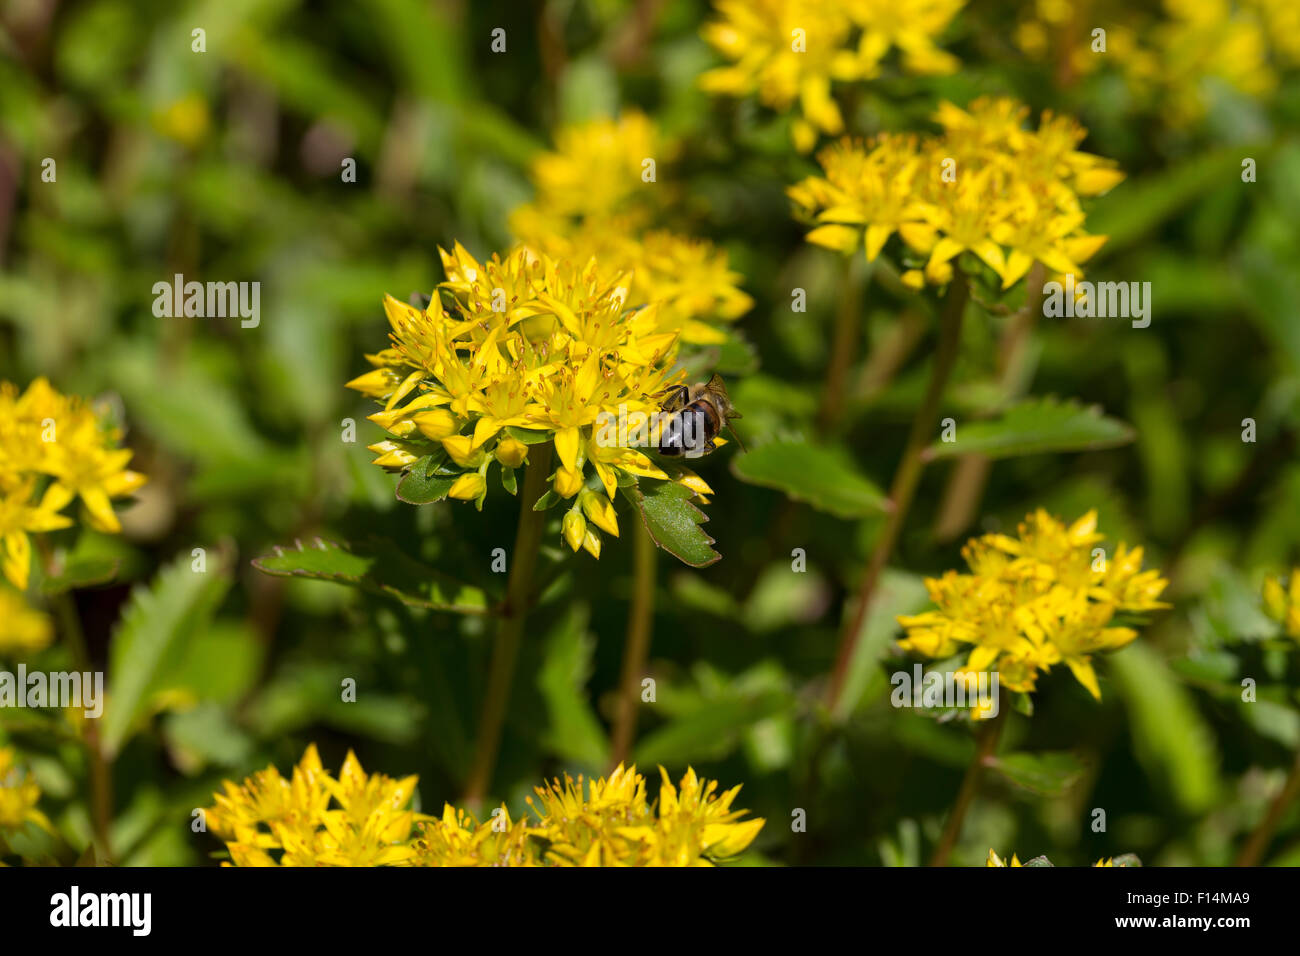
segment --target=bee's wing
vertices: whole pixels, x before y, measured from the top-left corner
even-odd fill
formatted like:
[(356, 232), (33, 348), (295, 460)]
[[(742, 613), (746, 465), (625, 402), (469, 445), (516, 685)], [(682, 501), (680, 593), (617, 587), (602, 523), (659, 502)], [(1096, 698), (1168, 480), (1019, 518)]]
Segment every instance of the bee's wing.
[(708, 391), (720, 397), (723, 401), (729, 419), (742, 418), (741, 414), (735, 411), (724, 381), (716, 371), (704, 387)]

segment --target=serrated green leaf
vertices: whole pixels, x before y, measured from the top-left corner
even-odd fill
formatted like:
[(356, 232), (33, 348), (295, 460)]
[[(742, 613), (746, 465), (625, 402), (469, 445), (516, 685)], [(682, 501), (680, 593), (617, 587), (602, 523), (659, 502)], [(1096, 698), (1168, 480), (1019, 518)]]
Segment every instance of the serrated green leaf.
[(277, 547), (269, 554), (255, 559), (251, 564), (265, 573), (277, 576), (296, 576), (336, 582), (397, 599), (411, 606), (468, 614), (486, 613), (489, 599), (481, 589), (458, 581), (405, 555), (393, 544), (378, 538), (345, 547), (317, 538), (309, 546), (297, 541), (293, 547)]
[(193, 571), (188, 554), (160, 571), (152, 581), (134, 588), (111, 642), (108, 673), (110, 698), (103, 713), (102, 741), (108, 755), (114, 756), (148, 715), (152, 694), (165, 689), (162, 679), (184, 654), (187, 642), (204, 629), (230, 585), (229, 568), (220, 560), (204, 572)]
[(451, 488), (455, 483), (459, 476), (447, 476), (436, 474), (428, 477), (413, 469), (402, 476), (396, 487), (396, 497), (405, 503), (418, 505), (432, 503), (445, 500)]
[(936, 441), (923, 452), (927, 460), (973, 454), (993, 459), (1044, 453), (1092, 450), (1117, 446), (1132, 441), (1136, 434), (1128, 424), (1104, 415), (1099, 407), (1059, 401), (1053, 398), (1027, 400), (1009, 408), (999, 418), (957, 425), (955, 441)]
[(989, 761), (988, 765), (1011, 782), (1035, 793), (1045, 796), (1059, 796), (1068, 791), (1084, 772), (1084, 765), (1075, 755), (1065, 752), (1050, 752), (1046, 753), (1015, 753), (999, 756)]
[(848, 455), (841, 449), (816, 445), (800, 441), (774, 441), (732, 458), (731, 470), (736, 477), (747, 483), (775, 489), (798, 501), (804, 501), (816, 509), (847, 519), (877, 515), (888, 509), (887, 499), (876, 485), (860, 473)]
[(690, 501), (694, 492), (676, 483), (647, 480), (630, 487), (620, 489), (624, 495), (638, 510), (646, 529), (658, 547), (672, 554), (684, 563), (694, 567), (706, 567), (720, 560), (722, 556), (711, 547), (715, 541), (699, 526), (708, 520), (706, 515)]
[(554, 628), (546, 643), (543, 661), (537, 680), (549, 717), (547, 730), (543, 735), (543, 744), (560, 757), (585, 764), (590, 767), (604, 769), (609, 756), (609, 743), (603, 728), (592, 709), (585, 685), (591, 676), (595, 639), (587, 627), (587, 612), (576, 605)]

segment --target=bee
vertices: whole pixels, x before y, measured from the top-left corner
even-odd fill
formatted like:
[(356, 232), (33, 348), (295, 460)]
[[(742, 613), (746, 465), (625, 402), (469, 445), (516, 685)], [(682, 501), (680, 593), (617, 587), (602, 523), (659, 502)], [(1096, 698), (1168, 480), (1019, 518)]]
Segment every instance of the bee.
[(677, 387), (668, 393), (661, 407), (666, 417), (662, 422), (657, 448), (661, 454), (672, 457), (683, 456), (691, 458), (699, 457), (715, 450), (714, 440), (725, 426), (742, 450), (743, 445), (729, 422), (744, 417), (734, 408), (721, 376), (715, 373), (707, 383)]

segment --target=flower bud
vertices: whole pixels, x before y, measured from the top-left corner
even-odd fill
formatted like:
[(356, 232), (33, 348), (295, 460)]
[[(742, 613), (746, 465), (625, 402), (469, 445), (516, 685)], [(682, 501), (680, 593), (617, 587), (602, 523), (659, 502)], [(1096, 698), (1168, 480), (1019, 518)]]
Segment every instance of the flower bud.
[(451, 411), (445, 408), (434, 408), (418, 412), (411, 417), (416, 426), (425, 437), (434, 440), (439, 440), (455, 434), (458, 428), (458, 424), (456, 418)]
[(449, 497), (464, 500), (475, 500), (485, 491), (486, 483), (483, 475), (476, 472), (463, 473), (454, 483), (448, 493)]
[(525, 461), (529, 446), (509, 436), (504, 436), (498, 442), (495, 449), (495, 457), (502, 465), (512, 468), (519, 468)]
[(572, 510), (565, 514), (562, 524), (562, 531), (565, 541), (575, 553), (583, 546), (587, 525), (580, 511)]
[(570, 498), (577, 494), (583, 488), (584, 482), (582, 472), (578, 470), (561, 467), (556, 476), (554, 484), (555, 491), (564, 498)]
[(612, 504), (604, 495), (586, 489), (580, 496), (579, 500), (583, 511), (589, 520), (599, 528), (617, 537), (619, 533), (616, 514)]

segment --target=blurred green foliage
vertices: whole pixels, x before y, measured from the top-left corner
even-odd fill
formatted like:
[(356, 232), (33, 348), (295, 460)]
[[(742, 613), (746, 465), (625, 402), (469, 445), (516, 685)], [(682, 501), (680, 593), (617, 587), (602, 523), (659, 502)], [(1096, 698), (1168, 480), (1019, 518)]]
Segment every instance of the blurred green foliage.
[[(925, 606), (921, 576), (959, 565), (961, 540), (982, 530), (1007, 530), (1038, 505), (1069, 519), (1095, 507), (1109, 540), (1139, 544), (1172, 581), (1173, 609), (1101, 668), (1103, 700), (1095, 703), (1063, 668), (1041, 681), (1033, 715), (1010, 720), (997, 768), (973, 808), (954, 862), (981, 863), (989, 847), (1076, 864), (1133, 850), (1148, 864), (1229, 864), (1300, 740), (1296, 693), (1300, 658), (1258, 610), (1260, 581), (1300, 562), (1300, 270), (1300, 87), (1292, 76), (1264, 100), (1218, 88), (1203, 120), (1181, 127), (1125, 98), (1105, 74), (1068, 83), (1008, 47), (1019, 5), (974, 4), (951, 31), (964, 69), (940, 79), (888, 77), (857, 90), (846, 113), (853, 132), (925, 128), (936, 102), (998, 92), (1079, 117), (1092, 131), (1083, 148), (1117, 160), (1130, 179), (1091, 208), (1089, 229), (1112, 237), (1089, 267), (1092, 277), (1153, 283), (1152, 326), (1097, 319), (1040, 320), (1015, 386), (999, 373), (1000, 315), (973, 309), (944, 414), (994, 419), (1026, 393), (1079, 403), (1015, 457), (994, 461), (975, 507), (955, 526), (938, 518), (959, 465), (931, 464), (853, 661), (843, 712), (825, 716), (817, 704), (846, 606), (881, 524), (878, 511), (925, 379), (935, 323), (889, 275), (877, 274), (863, 301), (863, 356), (850, 370), (838, 443), (812, 446), (841, 275), (834, 254), (805, 245), (783, 189), (816, 167), (790, 150), (785, 118), (748, 102), (712, 100), (694, 86), (714, 57), (698, 35), (706, 4), (565, 0), (543, 3), (94, 0), (88, 3), (0, 3), (0, 378), (20, 384), (45, 374), (64, 392), (117, 397), (146, 487), (124, 518), (124, 537), (59, 541), (69, 554), (116, 567), (114, 581), (74, 592), (93, 659), (106, 668), (113, 701), (101, 731), (112, 759), (115, 857), (123, 864), (200, 864), (221, 847), (188, 824), (219, 783), (273, 763), (286, 769), (314, 739), (332, 767), (351, 746), (367, 769), (418, 774), (424, 810), (457, 798), (469, 767), (491, 636), (486, 620), (392, 598), (393, 589), (260, 574), (249, 562), (293, 542), (392, 540), (416, 567), (355, 571), (430, 586), (418, 566), (454, 571), (490, 603), (502, 595), (490, 552), (513, 541), (516, 503), (497, 494), (480, 515), (462, 504), (404, 505), (363, 445), (377, 439), (365, 401), (342, 388), (386, 331), (380, 297), (430, 291), (443, 277), (436, 249), (459, 240), (479, 256), (507, 247), (506, 215), (530, 194), (528, 164), (560, 125), (637, 104), (685, 147), (671, 173), (687, 193), (685, 229), (724, 245), (758, 305), (738, 327), (753, 348), (725, 363), (751, 453), (726, 449), (698, 464), (715, 491), (704, 528), (723, 560), (698, 571), (661, 554), (650, 657), (658, 701), (642, 707), (634, 760), (746, 785), (738, 803), (769, 819), (749, 862), (900, 865), (923, 862), (975, 747), (966, 728), (888, 705), (896, 616)], [(631, 542), (610, 542), (600, 562), (559, 553), (559, 533), (547, 537), (548, 589), (530, 621), (492, 793), (516, 807), (544, 776), (605, 770), (631, 586)], [(53, 715), (4, 711), (0, 729), (38, 777), (47, 814), (84, 842), (90, 833), (85, 756)], [(178, 273), (192, 279), (261, 282), (262, 322), (154, 317), (152, 286)], [(1285, 817), (1271, 861), (1300, 864), (1300, 817)], [(1075, 427), (1096, 445), (1060, 454), (1050, 438)], [(1260, 682), (1258, 703), (1241, 701), (1242, 678)], [(189, 574), (194, 548), (206, 549), (206, 576)], [(1241, 158), (1257, 160), (1258, 182), (1242, 184)], [(507, 53), (490, 52), (490, 31), (507, 29)], [(808, 832), (790, 832), (793, 809), (807, 810)], [(807, 290), (807, 313), (790, 310), (793, 288)], [(191, 52), (192, 28), (206, 29), (206, 53)], [(807, 573), (790, 574), (793, 549), (805, 553)], [(1107, 831), (1092, 831), (1093, 808), (1106, 810)], [(340, 180), (346, 158), (356, 159), (357, 182)], [(356, 680), (356, 703), (339, 699), (346, 678)], [(358, 442), (342, 440), (346, 418), (357, 421)]]

